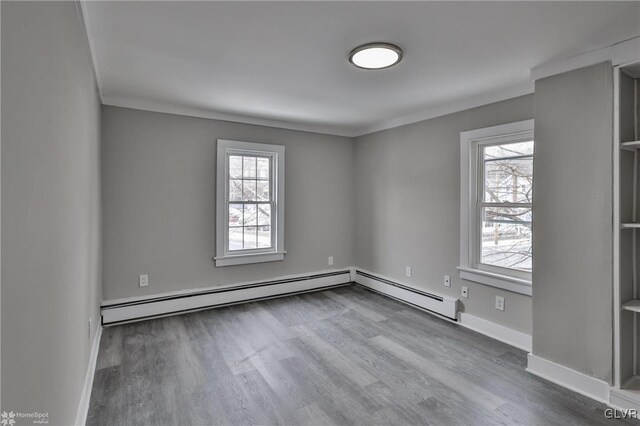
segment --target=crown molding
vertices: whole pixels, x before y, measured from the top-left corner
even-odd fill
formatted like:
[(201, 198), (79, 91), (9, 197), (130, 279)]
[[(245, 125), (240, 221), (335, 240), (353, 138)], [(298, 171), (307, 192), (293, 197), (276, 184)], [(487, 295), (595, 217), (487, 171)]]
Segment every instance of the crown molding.
[(534, 85), (531, 81), (527, 83), (506, 89), (491, 92), (432, 107), (414, 114), (404, 116), (381, 122), (374, 125), (353, 130), (327, 125), (296, 123), (280, 120), (262, 118), (175, 105), (163, 102), (148, 101), (125, 97), (119, 97), (103, 95), (101, 100), (104, 105), (128, 108), (154, 112), (166, 113), (187, 116), (278, 128), (354, 138), (376, 132), (414, 123), (482, 106), (533, 93)]
[(87, 14), (87, 5), (86, 7), (87, 0), (75, 0), (76, 9), (78, 13), (81, 25), (84, 30), (89, 47), (89, 51), (91, 60), (92, 68), (96, 82), (99, 97), (103, 104), (102, 87), (102, 81), (97, 64), (97, 60), (95, 54), (94, 42), (91, 35), (92, 33), (89, 26), (89, 20)]
[(603, 62), (611, 61), (613, 66), (626, 65), (640, 61), (640, 36), (638, 36), (601, 48), (570, 57), (548, 62), (532, 68), (530, 72), (530, 80), (533, 81), (566, 72)]
[(525, 95), (534, 93), (534, 85), (531, 81), (522, 84), (481, 94), (434, 106), (415, 113), (387, 120), (362, 129), (359, 131), (357, 136), (362, 136), (376, 132), (415, 123), (434, 118), (502, 101)]
[(136, 99), (132, 98), (102, 95), (102, 101), (103, 105), (122, 107), (141, 110), (217, 120), (285, 129), (347, 137), (354, 137), (357, 135), (352, 131), (342, 128), (329, 125), (298, 123), (274, 119), (263, 118), (231, 113), (218, 112), (211, 110), (182, 106), (164, 102), (150, 101)]

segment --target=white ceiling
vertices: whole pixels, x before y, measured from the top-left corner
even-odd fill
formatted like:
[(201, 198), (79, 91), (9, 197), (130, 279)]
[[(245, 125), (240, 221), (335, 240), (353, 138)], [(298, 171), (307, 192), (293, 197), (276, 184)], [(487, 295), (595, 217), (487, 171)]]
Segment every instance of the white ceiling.
[[(103, 103), (353, 136), (439, 114), (532, 92), (528, 70), (543, 63), (603, 47), (640, 35), (640, 2), (493, 2), (408, 2), (98, 2), (84, 2), (83, 7)], [(348, 54), (355, 46), (372, 41), (392, 42), (404, 48), (405, 56), (399, 65), (386, 70), (370, 71), (357, 69), (348, 62)]]

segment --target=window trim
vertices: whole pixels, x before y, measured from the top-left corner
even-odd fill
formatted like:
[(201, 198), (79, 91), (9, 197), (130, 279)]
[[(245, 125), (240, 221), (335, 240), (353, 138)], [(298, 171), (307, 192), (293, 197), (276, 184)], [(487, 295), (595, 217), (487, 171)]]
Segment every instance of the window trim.
[(477, 263), (476, 258), (479, 242), (476, 237), (480, 211), (476, 207), (476, 198), (480, 190), (480, 181), (478, 177), (479, 147), (484, 146), (530, 139), (534, 138), (534, 119), (522, 121), (463, 132), (460, 133), (460, 168), (461, 172), (460, 191), (460, 262), (458, 268), (462, 279), (476, 282), (530, 296), (532, 292), (531, 287), (531, 273)]
[[(217, 139), (216, 179), (216, 255), (214, 259), (216, 267), (283, 260), (286, 253), (284, 249), (284, 216), (285, 194), (284, 187), (285, 165), (285, 147), (281, 145), (266, 144), (222, 139)], [(228, 211), (227, 207), (228, 189), (228, 156), (232, 154), (266, 156), (271, 157), (271, 183), (270, 188), (273, 198), (271, 215), (275, 217), (275, 221), (272, 217), (272, 247), (265, 249), (250, 249), (239, 252), (233, 251), (228, 251), (227, 243), (228, 239)]]

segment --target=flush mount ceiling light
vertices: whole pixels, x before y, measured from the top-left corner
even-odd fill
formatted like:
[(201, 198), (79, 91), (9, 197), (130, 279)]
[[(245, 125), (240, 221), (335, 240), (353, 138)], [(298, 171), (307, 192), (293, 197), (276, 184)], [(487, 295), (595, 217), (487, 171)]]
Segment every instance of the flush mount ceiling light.
[(400, 62), (403, 56), (402, 50), (398, 46), (388, 43), (376, 42), (359, 46), (352, 50), (349, 55), (349, 61), (357, 67), (370, 70), (377, 69), (382, 69), (390, 67)]

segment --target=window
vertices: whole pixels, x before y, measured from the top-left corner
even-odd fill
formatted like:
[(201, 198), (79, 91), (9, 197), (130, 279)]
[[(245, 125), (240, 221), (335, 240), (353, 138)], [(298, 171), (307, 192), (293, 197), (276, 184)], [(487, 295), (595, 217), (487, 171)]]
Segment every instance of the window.
[(222, 266), (282, 260), (284, 256), (284, 146), (222, 140), (218, 140), (217, 161), (216, 253), (215, 262), (216, 266)]
[(525, 294), (531, 295), (533, 200), (533, 155), (534, 151), (533, 120), (514, 123), (461, 133), (461, 226), (460, 271), (461, 278)]

